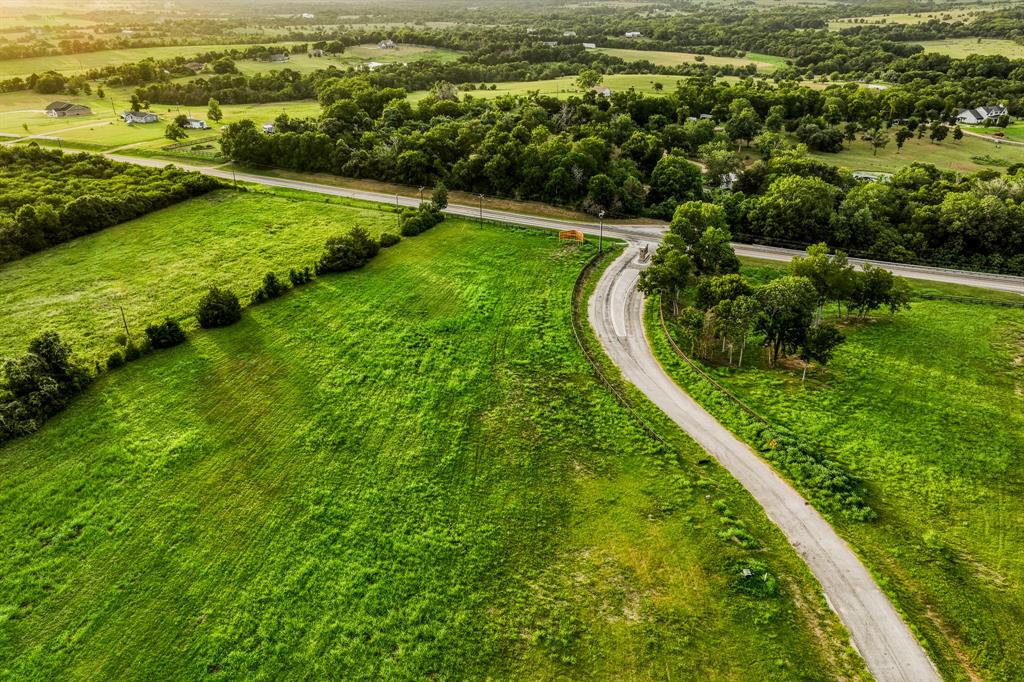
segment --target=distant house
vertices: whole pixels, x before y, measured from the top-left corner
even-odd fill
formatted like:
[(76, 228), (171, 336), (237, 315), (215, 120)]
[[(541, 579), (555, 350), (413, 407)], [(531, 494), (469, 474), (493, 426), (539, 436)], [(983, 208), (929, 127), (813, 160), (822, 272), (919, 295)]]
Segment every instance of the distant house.
[(531, 28), (527, 28), (526, 31), (527, 34), (531, 34), (535, 33), (535, 28), (529, 27)]
[(988, 120), (993, 122), (1000, 117), (1008, 114), (1006, 107), (999, 105), (993, 105), (995, 106), (981, 107), (970, 109), (966, 109), (959, 112), (956, 118), (957, 123), (961, 123), (971, 125), (979, 125)]
[(627, 38), (637, 38), (642, 37), (642, 33), (638, 31), (629, 31), (623, 35)]
[(592, 91), (601, 96), (606, 97), (611, 97), (613, 91), (609, 88), (604, 86), (595, 86)]
[(159, 121), (158, 115), (154, 113), (146, 111), (124, 111), (121, 116), (126, 123), (133, 124), (147, 124)]
[(585, 49), (596, 49), (596, 44), (594, 43), (589, 43), (585, 42), (581, 44), (584, 48)]
[(384, 65), (383, 63), (375, 61), (364, 62), (363, 66), (368, 70), (374, 70)]
[(276, 128), (275, 124), (271, 123), (263, 124), (262, 129), (264, 133), (271, 134), (276, 132)]
[(699, 119), (702, 120), (713, 120), (713, 116), (707, 113), (703, 113), (699, 115)]
[(542, 41), (541, 44), (548, 47), (556, 47), (560, 44), (556, 41)]
[(574, 31), (564, 31), (562, 35), (564, 36), (562, 37), (576, 37), (577, 33)]
[(288, 53), (273, 53), (268, 56), (266, 60), (272, 62), (281, 63), (289, 61), (290, 57)]
[(55, 118), (74, 116), (87, 116), (93, 113), (89, 107), (82, 105), (61, 101), (56, 101), (49, 104), (45, 109), (46, 115)]
[(719, 185), (719, 188), (725, 190), (732, 190), (735, 184), (739, 179), (738, 173), (730, 172), (723, 176)]
[(185, 127), (191, 129), (209, 130), (209, 126), (207, 125), (206, 121), (192, 118), (188, 118)]
[(190, 62), (183, 65), (187, 68), (197, 73), (201, 71), (205, 68), (205, 64), (200, 62)]
[(307, 19), (314, 19), (315, 15), (311, 13), (302, 13), (300, 18)]
[(326, 54), (323, 49), (314, 49), (309, 51), (309, 57), (322, 57)]
[(396, 43), (391, 39), (386, 39), (379, 42), (378, 45), (378, 49), (396, 49), (397, 47)]
[(893, 176), (891, 173), (866, 171), (853, 171), (852, 175), (855, 180), (866, 182), (889, 182)]

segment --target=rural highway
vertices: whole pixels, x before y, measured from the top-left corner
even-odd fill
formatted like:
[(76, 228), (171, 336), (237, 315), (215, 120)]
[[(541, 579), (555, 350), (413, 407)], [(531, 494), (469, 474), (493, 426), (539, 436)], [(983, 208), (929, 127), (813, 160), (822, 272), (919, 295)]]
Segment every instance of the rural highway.
[[(642, 245), (657, 246), (667, 228), (664, 224), (645, 225), (605, 225), (605, 235), (627, 241), (627, 250), (604, 272), (588, 305), (589, 320), (609, 357), (616, 363), (625, 379), (632, 383), (735, 477), (758, 502), (804, 560), (821, 585), (827, 601), (850, 632), (851, 640), (878, 682), (936, 682), (941, 679), (927, 654), (854, 552), (815, 509), (769, 465), (684, 392), (659, 364), (647, 339), (643, 322), (644, 297), (635, 287), (642, 265), (637, 258)], [(198, 167), (198, 171), (221, 178), (405, 206), (418, 205), (418, 199), (301, 181)], [(1024, 294), (1024, 278), (877, 262), (872, 262), (904, 277), (976, 286)], [(448, 205), (448, 214), (553, 229), (578, 229), (589, 234), (599, 233), (597, 225), (455, 204)], [(786, 262), (801, 252), (757, 245), (734, 244), (738, 255)], [(163, 167), (166, 162), (111, 155), (114, 159)]]
[(827, 600), (846, 627), (867, 668), (879, 682), (929, 682), (941, 679), (925, 652), (857, 556), (813, 507), (746, 444), (736, 437), (676, 384), (657, 360), (647, 338), (643, 321), (644, 297), (636, 288), (637, 277), (645, 264), (638, 262), (639, 245), (631, 243), (620, 257), (604, 272), (589, 303), (588, 317), (606, 353), (620, 369), (624, 378), (633, 384), (723, 466), (746, 488), (796, 549), (820, 583)]
[[(325, 184), (231, 171), (215, 167), (191, 166), (164, 161), (107, 153), (107, 157), (118, 161), (153, 167), (163, 167), (172, 165), (227, 180), (293, 189), (406, 207), (418, 206), (418, 198), (335, 186)], [(861, 264), (867, 262), (887, 269), (900, 277), (965, 285), (1024, 294), (1024, 277), (973, 272), (960, 270), (890, 263), (880, 261), (849, 258), (850, 263)], [(576, 229), (588, 234), (597, 235), (600, 228), (592, 223), (543, 217), (529, 214), (489, 209), (451, 203), (446, 212), (452, 215), (530, 226), (559, 230)], [(641, 225), (606, 224), (603, 231), (605, 235), (632, 243), (649, 242), (656, 245), (667, 230), (665, 223)], [(787, 262), (797, 255), (803, 255), (802, 251), (761, 245), (733, 243), (736, 253), (741, 256)]]

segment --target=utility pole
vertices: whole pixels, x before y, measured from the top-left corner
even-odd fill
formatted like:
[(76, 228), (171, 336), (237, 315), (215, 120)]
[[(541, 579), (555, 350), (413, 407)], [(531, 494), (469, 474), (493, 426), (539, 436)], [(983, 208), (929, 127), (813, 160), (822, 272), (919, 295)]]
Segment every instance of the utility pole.
[(599, 255), (603, 253), (603, 222), (605, 214), (604, 209), (599, 212), (600, 225), (599, 238)]
[(126, 339), (130, 341), (130, 334), (127, 323), (125, 313), (123, 307), (119, 305), (120, 310), (125, 331), (126, 335)]

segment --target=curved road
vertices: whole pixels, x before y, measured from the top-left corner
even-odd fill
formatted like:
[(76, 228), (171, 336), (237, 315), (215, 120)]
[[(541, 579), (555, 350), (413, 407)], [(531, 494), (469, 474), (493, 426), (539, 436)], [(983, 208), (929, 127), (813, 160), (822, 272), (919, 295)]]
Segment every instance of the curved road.
[[(941, 679), (928, 656), (860, 560), (817, 511), (767, 464), (679, 387), (658, 363), (647, 339), (643, 322), (643, 296), (634, 286), (642, 266), (637, 258), (641, 245), (657, 246), (667, 226), (653, 225), (607, 225), (603, 231), (610, 237), (627, 240), (627, 250), (605, 271), (588, 305), (589, 320), (604, 348), (624, 376), (726, 468), (747, 489), (801, 555), (821, 585), (826, 598), (848, 630), (853, 643), (873, 675), (881, 682), (937, 682)], [(414, 198), (211, 168), (191, 168), (212, 176), (411, 207), (420, 203)], [(871, 261), (903, 277), (969, 285), (1024, 294), (1024, 278)], [(449, 214), (554, 229), (578, 229), (589, 234), (599, 234), (598, 225), (453, 204), (446, 209)], [(781, 261), (789, 261), (798, 251), (756, 245), (734, 244), (738, 255)], [(114, 156), (117, 160), (156, 166), (169, 165), (165, 162)]]
[(814, 508), (749, 447), (738, 439), (677, 385), (657, 361), (646, 336), (643, 321), (644, 297), (636, 288), (637, 277), (644, 266), (638, 262), (639, 245), (633, 244), (606, 270), (588, 304), (590, 321), (606, 352), (624, 376), (731, 473), (761, 505), (770, 519), (779, 527), (818, 580), (829, 603), (849, 631), (853, 643), (878, 682), (928, 682), (941, 680), (924, 650), (853, 551)]

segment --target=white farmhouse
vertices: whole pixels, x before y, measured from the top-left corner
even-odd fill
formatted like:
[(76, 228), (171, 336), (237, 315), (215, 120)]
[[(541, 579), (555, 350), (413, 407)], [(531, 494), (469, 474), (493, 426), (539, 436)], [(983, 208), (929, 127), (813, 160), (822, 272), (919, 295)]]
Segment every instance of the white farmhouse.
[(999, 105), (984, 107), (979, 107), (971, 109), (966, 109), (959, 112), (956, 118), (957, 123), (961, 123), (969, 125), (979, 125), (988, 120), (993, 122), (1000, 117), (1008, 114), (1006, 107)]

